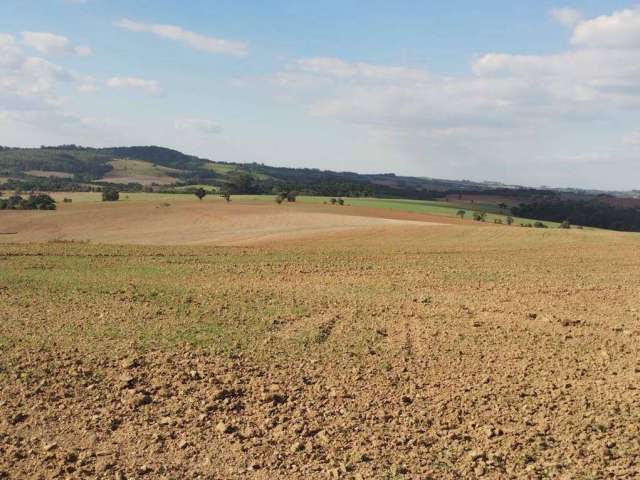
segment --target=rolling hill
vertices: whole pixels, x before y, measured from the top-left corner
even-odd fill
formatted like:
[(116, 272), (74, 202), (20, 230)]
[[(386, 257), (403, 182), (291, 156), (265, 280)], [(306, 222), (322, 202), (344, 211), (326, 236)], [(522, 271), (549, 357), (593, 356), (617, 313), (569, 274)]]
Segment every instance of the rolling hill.
[(217, 162), (158, 146), (145, 146), (94, 148), (73, 145), (32, 148), (0, 147), (0, 190), (45, 191), (95, 191), (111, 185), (122, 191), (151, 191), (171, 193), (185, 193), (201, 187), (214, 192), (227, 191), (233, 194), (272, 194), (283, 191), (323, 197), (369, 197), (426, 200), (442, 199), (473, 211), (501, 213), (555, 222), (569, 221), (576, 224), (612, 229), (640, 231), (640, 200), (636, 192), (607, 192), (572, 189), (530, 188), (493, 182), (478, 182), (402, 176), (391, 173), (364, 174), (305, 168), (274, 167), (262, 164)]

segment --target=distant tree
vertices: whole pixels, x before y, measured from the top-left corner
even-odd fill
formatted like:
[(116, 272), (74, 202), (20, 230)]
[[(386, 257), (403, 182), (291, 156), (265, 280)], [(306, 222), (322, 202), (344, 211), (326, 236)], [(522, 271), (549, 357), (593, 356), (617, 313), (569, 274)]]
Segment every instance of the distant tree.
[(474, 212), (473, 214), (473, 218), (475, 221), (484, 222), (486, 221), (486, 212)]
[(227, 203), (229, 203), (231, 200), (231, 192), (229, 187), (227, 186), (225, 186), (220, 189), (220, 196), (224, 198)]
[(463, 220), (467, 212), (464, 210), (458, 210), (456, 214), (458, 216)]
[(571, 227), (569, 220), (565, 220), (560, 224), (559, 228), (564, 229), (570, 229)]
[(53, 198), (46, 194), (36, 194), (34, 195), (30, 195), (30, 197), (22, 202), (22, 208), (25, 209), (52, 210), (56, 210), (56, 203)]
[(200, 200), (201, 200), (206, 196), (207, 192), (202, 188), (199, 188), (194, 191), (195, 196)]
[(514, 222), (514, 218), (511, 216), (507, 216), (506, 218), (506, 222), (508, 225), (512, 225)]
[(119, 199), (119, 192), (116, 190), (112, 188), (104, 188), (102, 192), (102, 201), (118, 201)]
[(331, 198), (330, 201), (331, 204), (334, 205), (337, 203), (337, 199), (335, 198)]
[(340, 198), (338, 198), (337, 201), (338, 205), (343, 206), (344, 204), (344, 199)]

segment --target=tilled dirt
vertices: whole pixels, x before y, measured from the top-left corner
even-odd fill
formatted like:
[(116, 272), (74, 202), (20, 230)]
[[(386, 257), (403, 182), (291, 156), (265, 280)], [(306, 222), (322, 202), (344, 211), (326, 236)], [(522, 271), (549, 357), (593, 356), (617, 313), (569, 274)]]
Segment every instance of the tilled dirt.
[(591, 232), (436, 226), (429, 228), (390, 229), (374, 237), (353, 237), (256, 248), (203, 248), (115, 247), (64, 244), (0, 246), (0, 478), (206, 478), (436, 478), (638, 478), (640, 474), (640, 286), (640, 265), (638, 236)]

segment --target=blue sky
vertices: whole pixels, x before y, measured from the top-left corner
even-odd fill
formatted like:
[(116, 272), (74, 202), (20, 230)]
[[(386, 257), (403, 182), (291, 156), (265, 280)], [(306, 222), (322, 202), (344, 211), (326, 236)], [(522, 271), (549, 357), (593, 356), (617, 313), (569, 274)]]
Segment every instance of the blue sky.
[(614, 0), (571, 2), (446, 1), (299, 1), (37, 0), (4, 0), (0, 5), (0, 144), (16, 146), (67, 143), (88, 145), (159, 144), (217, 160), (373, 172), (392, 172), (422, 176), (495, 180), (523, 184), (623, 189), (640, 188), (640, 9), (633, 3)]

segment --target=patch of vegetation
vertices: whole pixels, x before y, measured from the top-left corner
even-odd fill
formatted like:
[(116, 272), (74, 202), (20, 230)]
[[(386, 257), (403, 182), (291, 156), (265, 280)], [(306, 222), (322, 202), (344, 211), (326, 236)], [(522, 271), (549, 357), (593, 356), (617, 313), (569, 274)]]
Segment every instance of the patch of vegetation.
[(111, 188), (105, 188), (102, 192), (102, 201), (118, 201), (120, 197), (118, 190)]
[(56, 210), (56, 203), (53, 198), (46, 194), (34, 194), (25, 199), (19, 195), (13, 195), (7, 198), (0, 198), (0, 210)]

